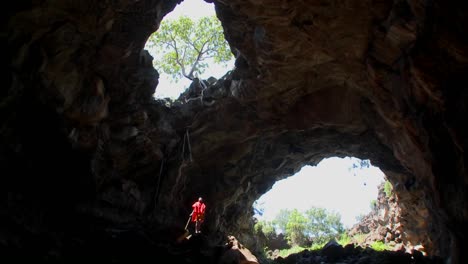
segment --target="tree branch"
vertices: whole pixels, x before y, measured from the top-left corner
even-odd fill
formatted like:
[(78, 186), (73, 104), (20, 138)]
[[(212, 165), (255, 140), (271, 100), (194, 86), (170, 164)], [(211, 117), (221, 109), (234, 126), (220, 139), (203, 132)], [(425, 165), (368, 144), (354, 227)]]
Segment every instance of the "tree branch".
[(181, 62), (180, 57), (179, 51), (177, 47), (177, 44), (175, 39), (171, 34), (170, 37), (172, 41), (173, 45), (170, 45), (174, 48), (176, 55), (176, 63), (181, 67), (182, 75), (190, 80), (193, 80), (193, 77), (189, 77), (192, 75), (187, 75), (186, 72), (185, 67), (183, 61), (185, 57), (185, 49), (182, 60)]
[[(197, 58), (192, 66), (191, 70), (190, 71), (189, 76), (193, 76), (194, 70), (195, 72), (196, 67), (201, 59), (202, 59), (203, 52), (200, 52), (199, 51)], [(207, 43), (206, 41), (205, 44), (204, 42), (201, 48), (201, 51), (203, 51), (204, 48)]]

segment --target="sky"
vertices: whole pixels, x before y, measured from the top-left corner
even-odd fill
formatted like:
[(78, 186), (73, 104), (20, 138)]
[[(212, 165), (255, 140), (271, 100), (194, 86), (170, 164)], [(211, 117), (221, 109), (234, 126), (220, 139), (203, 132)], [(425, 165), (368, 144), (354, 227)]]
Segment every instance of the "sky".
[[(170, 13), (163, 18), (163, 20), (173, 20), (183, 15), (189, 17), (194, 20), (200, 19), (201, 17), (212, 16), (216, 15), (215, 12), (213, 3), (207, 3), (202, 0), (185, 0), (180, 4)], [(171, 82), (169, 76), (159, 71), (160, 75), (159, 84), (153, 97), (160, 98), (167, 98), (175, 99), (190, 85), (190, 81), (184, 77), (177, 83)], [(206, 79), (211, 76), (218, 78), (222, 77), (226, 73), (234, 67), (234, 60), (230, 60), (226, 66), (218, 64), (210, 63), (211, 66), (199, 77)], [(154, 58), (156, 56), (152, 54)], [(147, 48), (151, 52), (152, 51)]]
[[(270, 191), (261, 196), (257, 202), (264, 208), (264, 215), (255, 217), (265, 220), (272, 220), (281, 209), (289, 209), (296, 208), (300, 210), (305, 210), (313, 206), (326, 208), (327, 210), (339, 212), (342, 217), (342, 222), (346, 227), (350, 227), (356, 222), (355, 217), (370, 212), (370, 201), (377, 199), (377, 185), (384, 181), (384, 174), (376, 167), (351, 170), (352, 164), (358, 160), (354, 158), (334, 158), (325, 159), (316, 166), (306, 166), (295, 175), (277, 182)], [(183, 14), (193, 19), (198, 19), (202, 17), (215, 15), (214, 6), (201, 0), (185, 0), (163, 19), (166, 20), (176, 19)], [(170, 97), (175, 100), (191, 82), (185, 78), (178, 83), (172, 83), (166, 74), (161, 73), (158, 87), (154, 96), (158, 98)], [(220, 77), (233, 68), (233, 60), (225, 68), (220, 65), (212, 64), (200, 78), (207, 78), (211, 76)]]

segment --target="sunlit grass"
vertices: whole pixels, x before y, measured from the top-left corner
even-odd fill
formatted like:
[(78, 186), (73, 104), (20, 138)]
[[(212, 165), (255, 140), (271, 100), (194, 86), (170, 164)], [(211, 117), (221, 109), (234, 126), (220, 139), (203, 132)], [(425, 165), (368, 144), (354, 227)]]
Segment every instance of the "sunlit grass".
[(298, 253), (304, 251), (306, 248), (298, 246), (294, 246), (288, 249), (284, 249), (280, 250), (279, 255), (280, 256), (284, 258), (292, 254)]
[(351, 243), (351, 239), (348, 235), (347, 233), (343, 233), (340, 237), (337, 242), (339, 242), (337, 243), (344, 247), (345, 246)]
[[(288, 257), (289, 255), (299, 253), (305, 250), (313, 251), (317, 251), (322, 249), (327, 243), (315, 243), (308, 247), (294, 246), (288, 249), (284, 249), (280, 250), (278, 255), (284, 258)], [(357, 245), (356, 241), (361, 244), (365, 241), (365, 234), (360, 233), (353, 236), (354, 237), (349, 237), (347, 233), (343, 233), (336, 242), (343, 247), (354, 242), (355, 245)], [(388, 245), (381, 241), (374, 241), (369, 247), (376, 251), (392, 250), (392, 247)], [(267, 249), (265, 247), (265, 252)]]
[(321, 243), (317, 244), (314, 244), (308, 249), (312, 251), (316, 250), (320, 250), (327, 244), (325, 243)]
[(390, 249), (392, 248), (384, 243), (385, 242), (380, 241), (376, 241), (374, 242), (369, 246), (376, 251), (392, 250)]

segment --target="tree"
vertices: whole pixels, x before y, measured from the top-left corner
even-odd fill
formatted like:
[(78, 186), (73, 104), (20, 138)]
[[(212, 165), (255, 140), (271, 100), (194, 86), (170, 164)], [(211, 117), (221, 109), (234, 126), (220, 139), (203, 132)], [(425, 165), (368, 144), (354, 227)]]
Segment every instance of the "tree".
[(306, 234), (307, 228), (308, 225), (307, 220), (302, 213), (300, 213), (297, 209), (293, 209), (291, 213), (289, 214), (289, 218), (286, 227), (286, 235), (289, 241), (290, 241), (292, 245), (305, 246), (307, 242), (307, 238)]
[(281, 230), (284, 234), (286, 231), (287, 224), (288, 222), (290, 217), (291, 211), (287, 209), (281, 209), (273, 221), (273, 224), (277, 226), (279, 230)]
[(260, 243), (261, 247), (265, 248), (274, 249), (284, 249), (290, 247), (283, 234), (277, 234), (275, 225), (270, 221), (259, 220), (255, 223), (254, 228), (255, 235), (257, 238), (257, 242)]
[(151, 35), (148, 41), (149, 46), (152, 51), (156, 53), (156, 57), (154, 64), (156, 68), (171, 76), (174, 81), (176, 81), (183, 77), (193, 80), (194, 78), (203, 73), (208, 66), (207, 59), (211, 59), (216, 63), (225, 63), (232, 58), (232, 54), (223, 34), (222, 26), (218, 19), (214, 16), (208, 17), (204, 17), (196, 21), (192, 20), (186, 16), (182, 16), (176, 20), (163, 21), (158, 31)]
[(281, 229), (285, 234), (292, 246), (293, 245), (306, 246), (311, 240), (317, 244), (327, 243), (331, 238), (336, 238), (345, 231), (343, 224), (341, 222), (341, 217), (338, 213), (330, 212), (323, 208), (312, 207), (303, 214), (296, 209), (291, 210), (285, 209), (280, 210), (279, 214), (274, 219), (273, 224), (277, 229), (275, 230)]
[(255, 224), (254, 228), (255, 232), (257, 235), (262, 234), (266, 236), (268, 238), (272, 238), (276, 236), (276, 231), (274, 226), (272, 222), (266, 221), (259, 221)]
[(344, 232), (344, 228), (341, 222), (341, 216), (337, 213), (333, 212), (329, 212), (323, 208), (319, 208), (313, 207), (308, 210), (305, 213), (308, 220), (308, 229), (309, 235), (313, 240), (314, 242), (319, 244), (328, 242), (330, 239), (335, 238), (339, 235)]

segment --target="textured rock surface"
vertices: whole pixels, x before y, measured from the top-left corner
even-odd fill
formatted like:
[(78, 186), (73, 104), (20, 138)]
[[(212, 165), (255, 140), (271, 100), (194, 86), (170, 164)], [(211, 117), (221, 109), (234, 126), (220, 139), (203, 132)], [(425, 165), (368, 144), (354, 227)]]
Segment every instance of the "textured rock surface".
[(221, 241), (226, 234), (233, 234), (249, 247), (255, 242), (248, 235), (251, 229), (252, 203), (278, 180), (294, 174), (304, 165), (312, 165), (329, 156), (353, 156), (371, 161), (382, 169), (393, 184), (402, 210), (412, 211), (406, 231), (428, 234), (424, 245), (428, 254), (441, 256), (452, 263), (464, 263), (460, 249), (465, 248), (468, 215), (467, 132), (465, 127), (468, 97), (465, 87), (468, 68), (467, 1), (341, 0), (286, 1), (282, 0), (213, 0), (236, 59), (236, 69), (209, 88), (209, 101), (194, 100), (169, 103), (151, 99), (158, 82), (158, 74), (151, 64), (152, 59), (143, 48), (149, 35), (157, 29), (161, 19), (181, 1), (140, 0), (94, 1), (16, 1), (3, 11), (2, 47), (6, 52), (7, 69), (1, 95), (0, 116), (1, 226), (1, 246), (9, 251), (48, 258), (94, 254), (100, 244), (107, 245), (101, 252), (104, 260), (120, 247), (132, 256), (155, 246), (166, 253), (166, 245), (182, 232), (193, 198), (203, 195), (209, 208), (204, 231), (213, 242)]
[(399, 202), (400, 197), (391, 191), (387, 194), (384, 190), (384, 184), (380, 184), (378, 196), (373, 210), (349, 230), (348, 235), (353, 238), (351, 242), (362, 247), (370, 246), (374, 243), (378, 241), (385, 243), (390, 248), (396, 250), (406, 250), (406, 252), (411, 252), (415, 250), (425, 253), (426, 249), (418, 243), (423, 242), (431, 247), (432, 243), (427, 243), (430, 239), (425, 231), (426, 226), (426, 222), (411, 222), (417, 219), (425, 219), (428, 215), (428, 211), (423, 209), (416, 201), (409, 203), (405, 203)]

